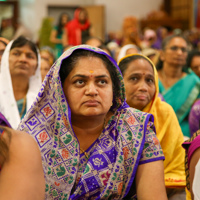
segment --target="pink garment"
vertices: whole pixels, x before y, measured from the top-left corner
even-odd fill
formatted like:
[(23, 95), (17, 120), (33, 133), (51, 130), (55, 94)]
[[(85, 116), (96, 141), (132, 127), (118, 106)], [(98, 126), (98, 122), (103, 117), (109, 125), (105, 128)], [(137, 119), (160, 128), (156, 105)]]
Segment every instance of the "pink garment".
[(189, 142), (189, 140), (187, 143), (187, 141), (183, 143), (183, 146), (186, 150), (188, 158), (188, 166), (189, 168), (191, 158), (196, 149), (200, 147), (200, 135), (198, 135), (194, 140)]

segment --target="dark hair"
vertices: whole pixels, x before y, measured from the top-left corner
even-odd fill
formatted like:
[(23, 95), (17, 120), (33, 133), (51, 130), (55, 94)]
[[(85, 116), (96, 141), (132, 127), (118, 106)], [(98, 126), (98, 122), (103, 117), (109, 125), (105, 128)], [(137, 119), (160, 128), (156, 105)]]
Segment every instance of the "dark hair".
[(191, 50), (188, 55), (186, 63), (186, 67), (188, 68), (192, 65), (191, 64), (193, 57), (197, 56), (200, 57), (200, 51), (196, 50)]
[[(174, 35), (167, 36), (162, 42), (161, 49), (164, 51), (165, 50), (167, 45), (168, 45), (171, 40), (178, 37), (178, 38), (182, 38), (187, 44), (188, 46), (188, 41), (187, 40), (183, 35), (179, 34), (172, 34)], [(163, 65), (163, 61), (159, 58), (159, 59), (156, 65), (157, 70), (158, 70), (162, 69)]]
[(11, 139), (11, 132), (9, 128), (2, 126), (0, 126), (0, 132), (5, 132), (6, 135), (7, 133), (8, 139), (8, 140), (1, 136), (3, 135), (1, 133), (0, 138), (0, 159), (1, 157), (0, 162), (0, 166), (2, 166), (2, 165), (7, 158), (8, 158), (9, 146)]
[(123, 75), (124, 75), (125, 72), (128, 67), (129, 63), (135, 60), (142, 59), (148, 61), (149, 63), (152, 67), (154, 69), (153, 65), (152, 64), (148, 59), (141, 55), (132, 55), (134, 56), (130, 56), (124, 59), (119, 63), (119, 67)]
[(7, 44), (7, 43), (2, 40), (0, 40), (0, 44), (1, 42), (6, 48)]
[(59, 73), (61, 80), (63, 86), (65, 80), (74, 67), (76, 65), (80, 58), (87, 57), (96, 57), (101, 59), (109, 72), (109, 73), (111, 77), (113, 88), (113, 96), (119, 96), (120, 94), (120, 84), (118, 78), (116, 67), (114, 65), (105, 55), (96, 53), (96, 52), (91, 51), (82, 49), (78, 49), (73, 52), (72, 55), (62, 61), (61, 67)]
[(12, 44), (11, 48), (9, 49), (12, 50), (14, 48), (18, 47), (22, 47), (26, 45), (28, 45), (30, 48), (35, 54), (37, 58), (38, 61), (38, 53), (36, 45), (34, 43), (23, 36), (19, 36)]
[(108, 47), (104, 44), (101, 45), (97, 47), (103, 50), (107, 50), (109, 53), (111, 57), (112, 55), (112, 53)]
[(58, 36), (59, 34), (63, 34), (62, 33), (63, 28), (62, 19), (65, 14), (68, 18), (68, 22), (70, 19), (69, 14), (67, 13), (62, 13), (59, 17), (58, 24), (57, 23), (58, 28), (57, 31)]

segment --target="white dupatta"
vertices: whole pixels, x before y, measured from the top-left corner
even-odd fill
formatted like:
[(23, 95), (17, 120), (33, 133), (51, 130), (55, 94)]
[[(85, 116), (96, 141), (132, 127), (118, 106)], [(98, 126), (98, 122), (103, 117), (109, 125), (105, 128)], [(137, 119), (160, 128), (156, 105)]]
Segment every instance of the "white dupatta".
[[(15, 99), (13, 90), (11, 77), (9, 67), (9, 54), (13, 41), (11, 41), (7, 46), (3, 54), (1, 62), (0, 71), (0, 111), (6, 118), (14, 129), (16, 129), (21, 121), (20, 116), (18, 109), (16, 100)], [(36, 70), (35, 75), (32, 76), (29, 81), (29, 88), (26, 96), (27, 100), (26, 108), (27, 112), (37, 95), (42, 83), (41, 79), (40, 68), (40, 59), (39, 50), (38, 53), (38, 65)]]

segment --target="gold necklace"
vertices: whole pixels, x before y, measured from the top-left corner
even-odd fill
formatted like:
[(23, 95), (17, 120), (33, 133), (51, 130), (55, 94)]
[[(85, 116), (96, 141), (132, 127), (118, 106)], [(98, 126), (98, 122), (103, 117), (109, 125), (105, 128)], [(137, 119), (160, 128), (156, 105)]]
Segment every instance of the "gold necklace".
[[(88, 160), (89, 158), (89, 154), (80, 147), (78, 148), (80, 148), (80, 152), (83, 153), (84, 153), (85, 156)], [(104, 123), (103, 124), (102, 131), (101, 132), (104, 130), (106, 122), (105, 117), (104, 119)], [(100, 134), (101, 134), (101, 133), (100, 132)]]
[(86, 152), (80, 147), (80, 149), (81, 153), (85, 153), (84, 154), (87, 159), (89, 159), (89, 154)]

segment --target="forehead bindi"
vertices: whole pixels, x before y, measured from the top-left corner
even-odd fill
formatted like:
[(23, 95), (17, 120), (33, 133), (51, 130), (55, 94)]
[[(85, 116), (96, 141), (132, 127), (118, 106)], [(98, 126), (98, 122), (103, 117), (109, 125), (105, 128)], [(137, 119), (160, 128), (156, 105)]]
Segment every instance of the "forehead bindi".
[(72, 69), (73, 73), (83, 74), (89, 76), (95, 76), (105, 74), (109, 75), (109, 73), (105, 65), (101, 59), (96, 57), (90, 57), (88, 58), (80, 58), (78, 62), (76, 64), (73, 70)]

